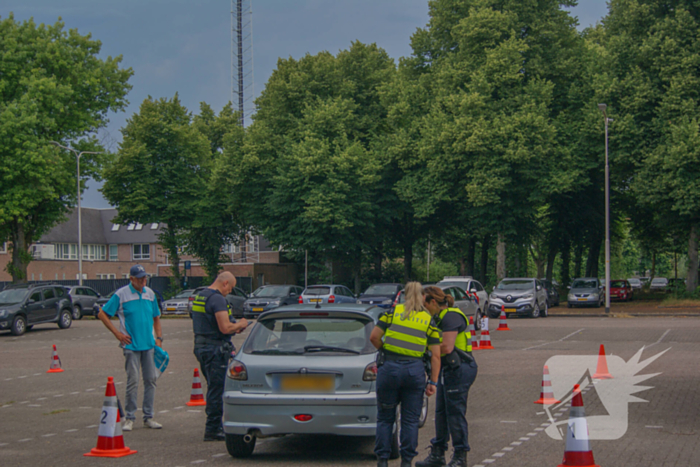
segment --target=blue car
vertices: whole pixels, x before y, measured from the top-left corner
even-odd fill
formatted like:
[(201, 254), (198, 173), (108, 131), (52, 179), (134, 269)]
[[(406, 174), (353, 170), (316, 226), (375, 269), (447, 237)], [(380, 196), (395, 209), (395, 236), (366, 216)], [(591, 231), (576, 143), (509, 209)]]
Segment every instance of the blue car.
[(376, 305), (383, 308), (390, 308), (393, 304), (398, 295), (403, 289), (403, 284), (395, 283), (372, 284), (365, 292), (361, 294), (357, 302), (359, 304)]
[(331, 284), (327, 285), (315, 285), (307, 287), (299, 298), (298, 303), (301, 304), (335, 304), (350, 303), (355, 304), (357, 299), (353, 293), (346, 287), (342, 285), (336, 285)]

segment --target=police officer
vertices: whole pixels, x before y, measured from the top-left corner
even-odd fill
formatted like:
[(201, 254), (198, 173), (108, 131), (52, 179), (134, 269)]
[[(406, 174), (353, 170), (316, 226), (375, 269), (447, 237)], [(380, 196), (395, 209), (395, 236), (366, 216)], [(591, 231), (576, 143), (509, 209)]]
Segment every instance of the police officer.
[[(370, 337), (371, 342), (380, 352), (384, 361), (378, 368), (377, 381), (377, 423), (375, 453), (378, 459), (378, 467), (387, 467), (391, 451), (392, 428), (396, 418), (396, 407), (401, 403), (401, 438), (400, 443), (401, 467), (410, 467), (415, 456), (418, 439), (418, 427), (424, 392), (429, 396), (435, 394), (440, 366), (439, 352), (441, 339), (439, 331), (432, 322), (432, 316), (424, 308), (421, 283), (409, 282), (405, 290), (406, 302), (381, 316)], [(426, 376), (423, 358), (428, 348), (432, 351), (432, 371), (430, 379), (426, 386)]]
[(199, 292), (195, 297), (192, 309), (193, 328), (195, 336), (194, 354), (199, 362), (202, 373), (207, 382), (206, 410), (207, 418), (204, 437), (204, 441), (221, 441), (225, 440), (222, 423), (223, 411), (223, 391), (228, 363), (234, 348), (230, 339), (230, 335), (241, 332), (247, 327), (248, 323), (244, 318), (237, 322), (230, 320), (231, 311), (225, 296), (229, 294), (236, 285), (236, 278), (229, 272), (223, 272), (218, 276), (213, 284)]
[(431, 286), (424, 289), (426, 308), (432, 312), (437, 312), (436, 324), (442, 332), (441, 357), (441, 374), (438, 382), (435, 417), (436, 435), (431, 441), (431, 452), (425, 460), (416, 463), (416, 467), (440, 467), (446, 465), (445, 456), (449, 439), (452, 439), (454, 453), (448, 467), (467, 467), (467, 453), (470, 449), (468, 441), (468, 426), (466, 418), (467, 399), (469, 390), (477, 375), (477, 365), (472, 355), (471, 338), (468, 326), (468, 320), (462, 311), (454, 306), (454, 298), (445, 294), (439, 287)]

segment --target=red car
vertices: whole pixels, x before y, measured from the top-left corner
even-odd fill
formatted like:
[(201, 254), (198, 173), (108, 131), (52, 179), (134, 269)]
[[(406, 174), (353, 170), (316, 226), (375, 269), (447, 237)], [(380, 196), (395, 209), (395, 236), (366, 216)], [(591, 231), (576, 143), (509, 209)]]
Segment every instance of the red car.
[(626, 280), (612, 280), (610, 283), (610, 299), (615, 300), (628, 301), (633, 300), (633, 290), (631, 284)]

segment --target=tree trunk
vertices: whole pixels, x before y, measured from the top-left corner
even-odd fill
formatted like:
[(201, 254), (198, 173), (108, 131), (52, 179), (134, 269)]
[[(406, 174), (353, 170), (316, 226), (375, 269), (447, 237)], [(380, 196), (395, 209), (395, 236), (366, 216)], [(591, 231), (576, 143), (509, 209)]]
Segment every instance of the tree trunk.
[(466, 274), (461, 274), (473, 277), (475, 272), (474, 266), (475, 260), (476, 240), (477, 239), (473, 236), (469, 238), (468, 245), (466, 267)]
[(490, 238), (489, 235), (485, 235), (482, 240), (481, 253), (480, 275), (480, 279), (481, 283), (485, 286), (487, 281), (487, 273)]
[(546, 280), (551, 282), (553, 279), (553, 269), (555, 260), (557, 255), (557, 251), (556, 247), (552, 245), (549, 250), (547, 258)]
[(654, 279), (656, 271), (656, 251), (652, 251), (652, 263), (650, 275), (650, 284), (652, 279)]
[(466, 272), (466, 261), (464, 257), (459, 257), (458, 261), (459, 265), (460, 276), (464, 276), (467, 275)]
[(412, 277), (413, 247), (414, 240), (413, 231), (413, 219), (409, 214), (405, 214), (404, 221), (405, 219), (404, 226), (405, 226), (403, 236), (404, 262), (404, 283), (408, 283)]
[(516, 250), (516, 254), (513, 257), (515, 271), (515, 275), (519, 277), (523, 277), (526, 276), (522, 274), (521, 269), (520, 252)]
[(583, 247), (582, 245), (578, 245), (575, 250), (574, 267), (574, 278), (580, 278), (581, 276), (582, 267)]
[(12, 257), (11, 261), (7, 266), (7, 271), (12, 275), (13, 283), (26, 283), (28, 278), (27, 269), (29, 264), (33, 258), (29, 253), (28, 249), (32, 241), (31, 234), (25, 231), (24, 224), (13, 220), (11, 227), (10, 237), (12, 253)]
[(357, 297), (361, 292), (361, 278), (362, 256), (362, 252), (358, 251), (356, 254), (357, 262), (356, 266), (354, 269), (354, 292)]
[(497, 265), (496, 269), (497, 281), (499, 282), (506, 277), (506, 248), (505, 237), (502, 233), (498, 233), (497, 240)]
[(697, 289), (698, 285), (699, 264), (698, 251), (698, 238), (700, 234), (698, 224), (692, 224), (689, 238), (688, 259), (688, 270), (686, 288), (687, 292), (692, 293)]
[(586, 267), (586, 277), (598, 277), (599, 267), (599, 262), (601, 249), (601, 245), (602, 241), (596, 236), (589, 248)]
[(570, 246), (567, 241), (564, 245), (562, 252), (562, 267), (561, 276), (562, 286), (567, 286), (571, 283), (570, 272)]
[(179, 286), (181, 283), (181, 275), (179, 267), (180, 263), (180, 259), (178, 249), (178, 243), (176, 233), (168, 227), (160, 234), (159, 239), (162, 247), (168, 252), (168, 256), (171, 263), (171, 273)]

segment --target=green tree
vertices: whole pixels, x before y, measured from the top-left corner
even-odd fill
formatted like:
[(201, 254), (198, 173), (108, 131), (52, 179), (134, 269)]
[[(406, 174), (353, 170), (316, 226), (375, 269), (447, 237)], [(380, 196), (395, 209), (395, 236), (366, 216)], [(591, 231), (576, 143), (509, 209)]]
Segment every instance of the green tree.
[(104, 173), (105, 183), (101, 190), (107, 200), (118, 209), (118, 215), (112, 222), (123, 224), (137, 222), (142, 224), (159, 222), (165, 224), (158, 240), (168, 254), (173, 276), (179, 281), (180, 277), (178, 248), (184, 246), (181, 237), (192, 224), (194, 214), (199, 207), (212, 167), (211, 147), (208, 138), (192, 124), (192, 116), (180, 102), (177, 94), (171, 99), (162, 99), (155, 100), (150, 97), (143, 101), (137, 114), (133, 115), (122, 130), (123, 139), (116, 156)]
[[(0, 20), (0, 131), (0, 237), (11, 241), (12, 259), (7, 268), (14, 281), (26, 281), (28, 265), (32, 258), (27, 249), (33, 242), (64, 218), (77, 201), (76, 161), (72, 153), (62, 151), (50, 144), (52, 140), (83, 150), (101, 150), (95, 139), (95, 132), (107, 124), (109, 112), (122, 110), (127, 103), (126, 96), (131, 87), (128, 82), (133, 70), (120, 68), (121, 57), (98, 59), (102, 43), (80, 34), (75, 29), (66, 31), (60, 19), (53, 25), (35, 24), (32, 19), (18, 24), (11, 13), (8, 18)], [(98, 178), (102, 157), (87, 155), (81, 159), (81, 189), (89, 176)]]

